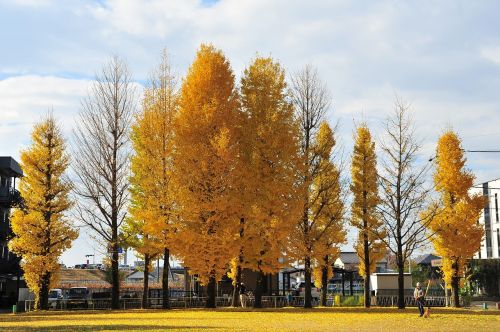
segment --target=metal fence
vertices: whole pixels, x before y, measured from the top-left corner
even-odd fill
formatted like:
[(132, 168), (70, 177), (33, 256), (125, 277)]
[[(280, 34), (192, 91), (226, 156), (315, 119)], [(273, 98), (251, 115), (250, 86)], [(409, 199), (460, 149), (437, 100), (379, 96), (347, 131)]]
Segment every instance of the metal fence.
[[(64, 299), (49, 303), (49, 310), (107, 310), (111, 309), (111, 298), (103, 298), (101, 299), (75, 300)], [(262, 296), (262, 308), (304, 307), (304, 296)], [(205, 307), (206, 297), (171, 297), (170, 302), (170, 308), (201, 308)], [(358, 306), (363, 305), (363, 296), (356, 295), (350, 296), (344, 296), (336, 295), (334, 296), (327, 296), (327, 306)], [(372, 297), (372, 305), (383, 307), (393, 307), (397, 306), (398, 300), (398, 295), (379, 295)], [(122, 298), (119, 303), (121, 309), (137, 309), (141, 308), (142, 298)], [(445, 306), (446, 301), (444, 296), (426, 297), (426, 306), (439, 307)], [(231, 305), (231, 297), (216, 297), (216, 307), (227, 307)], [(149, 308), (162, 308), (162, 298), (149, 298)], [(34, 300), (26, 300), (24, 304), (24, 310), (27, 312), (34, 310)], [(412, 296), (405, 296), (405, 306), (416, 306), (416, 302)], [(252, 307), (255, 302), (255, 298), (251, 295), (245, 302), (245, 307)], [(319, 306), (320, 303), (318, 298), (312, 298), (312, 306)]]

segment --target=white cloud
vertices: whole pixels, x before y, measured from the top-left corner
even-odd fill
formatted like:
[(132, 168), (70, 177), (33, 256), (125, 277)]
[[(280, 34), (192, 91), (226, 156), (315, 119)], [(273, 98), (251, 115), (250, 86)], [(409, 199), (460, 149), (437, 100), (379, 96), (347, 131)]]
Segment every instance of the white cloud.
[(10, 0), (11, 3), (15, 5), (23, 6), (36, 7), (44, 6), (48, 6), (54, 3), (54, 1), (52, 0)]
[(69, 136), (75, 115), (79, 110), (81, 98), (86, 94), (90, 82), (86, 80), (67, 79), (49, 76), (27, 75), (29, 76), (17, 76), (0, 80), (0, 106), (2, 121), (0, 128), (0, 150), (3, 155), (11, 155), (18, 158), (20, 148), (28, 143), (30, 138), (29, 134), (34, 123), (40, 120), (47, 111), (51, 110), (62, 125), (67, 137)]
[(500, 65), (500, 46), (489, 46), (487, 47), (483, 47), (480, 51), (481, 56), (485, 59), (494, 63), (498, 65)]

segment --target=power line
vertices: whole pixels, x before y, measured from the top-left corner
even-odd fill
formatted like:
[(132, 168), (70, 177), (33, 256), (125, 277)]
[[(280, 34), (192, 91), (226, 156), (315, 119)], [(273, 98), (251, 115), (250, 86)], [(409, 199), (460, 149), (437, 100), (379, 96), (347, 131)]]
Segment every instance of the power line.
[(500, 150), (463, 150), (463, 151), (471, 153), (500, 153)]
[[(500, 153), (500, 150), (470, 150), (460, 149), (463, 151), (469, 153)], [(431, 162), (438, 156), (436, 155), (429, 157), (428, 161)]]

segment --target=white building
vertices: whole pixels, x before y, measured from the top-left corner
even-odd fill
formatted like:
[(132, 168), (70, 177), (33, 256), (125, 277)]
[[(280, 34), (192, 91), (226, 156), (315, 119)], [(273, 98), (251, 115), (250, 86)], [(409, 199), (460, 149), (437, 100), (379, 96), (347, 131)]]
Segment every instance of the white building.
[(482, 242), (480, 251), (473, 257), (480, 259), (500, 258), (500, 225), (499, 210), (500, 188), (500, 178), (476, 186), (470, 190), (474, 193), (480, 193), (489, 198), (488, 201), (480, 217), (479, 222), (485, 228), (485, 235)]

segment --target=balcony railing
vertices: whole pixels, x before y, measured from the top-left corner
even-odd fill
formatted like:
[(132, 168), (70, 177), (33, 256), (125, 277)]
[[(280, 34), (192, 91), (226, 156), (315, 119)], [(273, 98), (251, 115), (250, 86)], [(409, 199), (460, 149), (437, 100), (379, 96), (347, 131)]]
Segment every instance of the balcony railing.
[(20, 193), (13, 187), (0, 187), (0, 203), (6, 203), (10, 205), (13, 205), (20, 202)]

